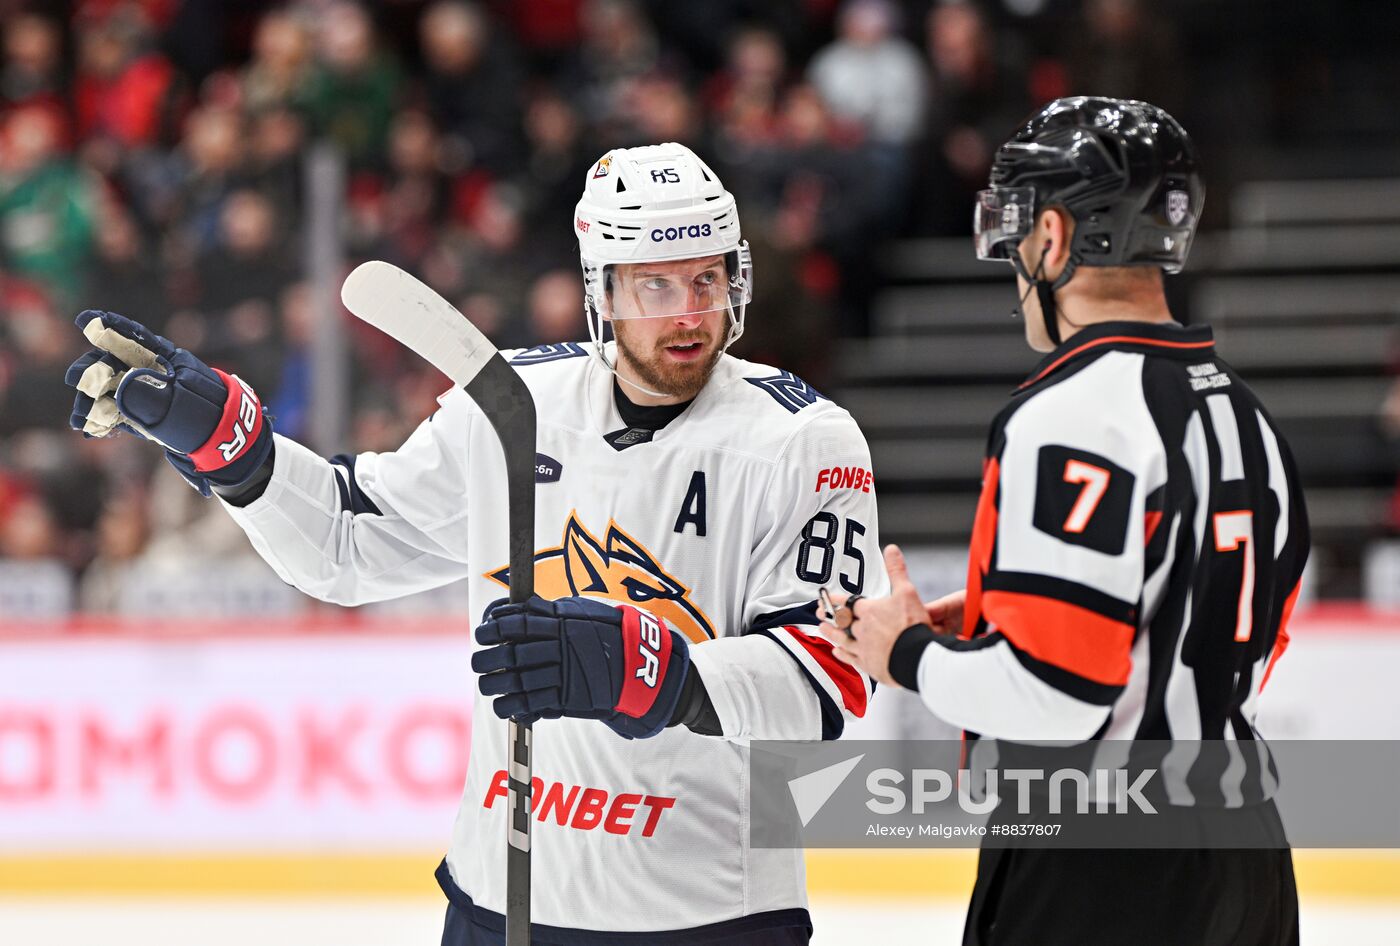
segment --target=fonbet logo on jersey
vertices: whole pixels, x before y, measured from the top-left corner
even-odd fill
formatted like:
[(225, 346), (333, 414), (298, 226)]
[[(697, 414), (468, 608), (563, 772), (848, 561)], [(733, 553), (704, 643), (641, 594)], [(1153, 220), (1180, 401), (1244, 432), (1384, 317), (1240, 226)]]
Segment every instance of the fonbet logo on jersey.
[[(656, 832), (664, 812), (674, 807), (677, 800), (674, 796), (659, 796), (641, 792), (611, 791), (602, 787), (573, 785), (555, 781), (547, 782), (536, 776), (532, 779), (531, 813), (541, 824), (552, 820), (556, 825), (589, 832), (601, 826), (605, 832), (617, 835), (638, 835), (644, 838), (651, 838)], [(496, 770), (482, 802), (482, 807), (489, 810), (500, 800), (508, 798), (508, 777), (505, 769)]]
[(873, 486), (873, 475), (869, 469), (857, 466), (824, 468), (818, 472), (814, 492), (819, 492), (825, 487), (833, 490), (842, 489), (858, 490), (868, 494)]
[[(648, 549), (610, 520), (601, 540), (593, 534), (573, 510), (564, 528), (561, 546), (539, 550), (535, 554), (535, 592), (546, 599), (574, 596), (601, 598), (643, 609), (696, 643), (715, 637), (712, 622), (691, 599), (690, 589), (662, 566)], [(504, 587), (509, 587), (509, 567), (502, 567), (486, 573), (486, 577)]]

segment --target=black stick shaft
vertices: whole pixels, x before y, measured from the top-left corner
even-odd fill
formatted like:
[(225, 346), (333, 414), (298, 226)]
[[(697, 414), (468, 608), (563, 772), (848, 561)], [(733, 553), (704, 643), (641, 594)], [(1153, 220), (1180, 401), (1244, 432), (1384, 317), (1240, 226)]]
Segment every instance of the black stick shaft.
[[(504, 451), (507, 479), (509, 536), (509, 601), (520, 602), (532, 596), (534, 588), (535, 406), (527, 387), (505, 361), (496, 354), (465, 387), (493, 427)], [(509, 721), (507, 857), (506, 926), (506, 946), (530, 946), (532, 728), (530, 722)]]

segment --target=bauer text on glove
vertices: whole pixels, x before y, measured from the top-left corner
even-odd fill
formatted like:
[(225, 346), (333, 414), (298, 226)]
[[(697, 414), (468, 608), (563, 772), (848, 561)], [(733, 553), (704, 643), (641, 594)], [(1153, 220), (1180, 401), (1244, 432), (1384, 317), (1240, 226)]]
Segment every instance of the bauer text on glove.
[(529, 719), (565, 716), (600, 719), (625, 738), (645, 738), (659, 733), (671, 720), (690, 668), (688, 641), (659, 618), (629, 605), (617, 606), (585, 598), (565, 598), (550, 602), (536, 596), (523, 603), (498, 602), (490, 606), (475, 636), (483, 648), (473, 656), (472, 668), (480, 674), (479, 687), (483, 695), (494, 697), (493, 708), (499, 717)]

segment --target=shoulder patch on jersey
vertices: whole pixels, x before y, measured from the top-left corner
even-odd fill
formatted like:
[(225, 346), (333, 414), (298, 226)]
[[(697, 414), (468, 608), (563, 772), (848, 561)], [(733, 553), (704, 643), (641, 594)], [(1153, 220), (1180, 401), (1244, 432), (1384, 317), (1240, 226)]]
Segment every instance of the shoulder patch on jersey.
[(581, 343), (560, 343), (558, 344), (545, 344), (526, 349), (518, 353), (510, 359), (509, 363), (513, 365), (531, 365), (584, 356), (589, 354)]
[(772, 377), (756, 378), (744, 378), (747, 382), (765, 391), (790, 413), (795, 413), (819, 400), (830, 400), (804, 381), (789, 371), (781, 371)]
[(1036, 529), (1070, 544), (1084, 547), (1108, 555), (1121, 555), (1125, 547), (1135, 481), (1132, 473), (1103, 456), (1067, 446), (1051, 444), (1040, 448), (1034, 501), (1033, 524)]

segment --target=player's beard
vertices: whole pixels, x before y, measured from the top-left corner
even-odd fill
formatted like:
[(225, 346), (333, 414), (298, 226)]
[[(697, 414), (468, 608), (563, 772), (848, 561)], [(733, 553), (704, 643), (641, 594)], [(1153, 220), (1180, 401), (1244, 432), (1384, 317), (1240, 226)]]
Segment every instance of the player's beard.
[[(623, 324), (614, 322), (614, 334), (620, 359), (625, 360), (639, 379), (643, 387), (662, 395), (686, 400), (694, 398), (706, 383), (723, 350), (714, 338), (702, 329), (678, 331), (655, 342), (650, 353), (645, 355), (629, 342), (626, 329), (619, 331)], [(676, 362), (665, 354), (666, 347), (686, 344), (699, 341), (708, 353), (690, 362)]]

